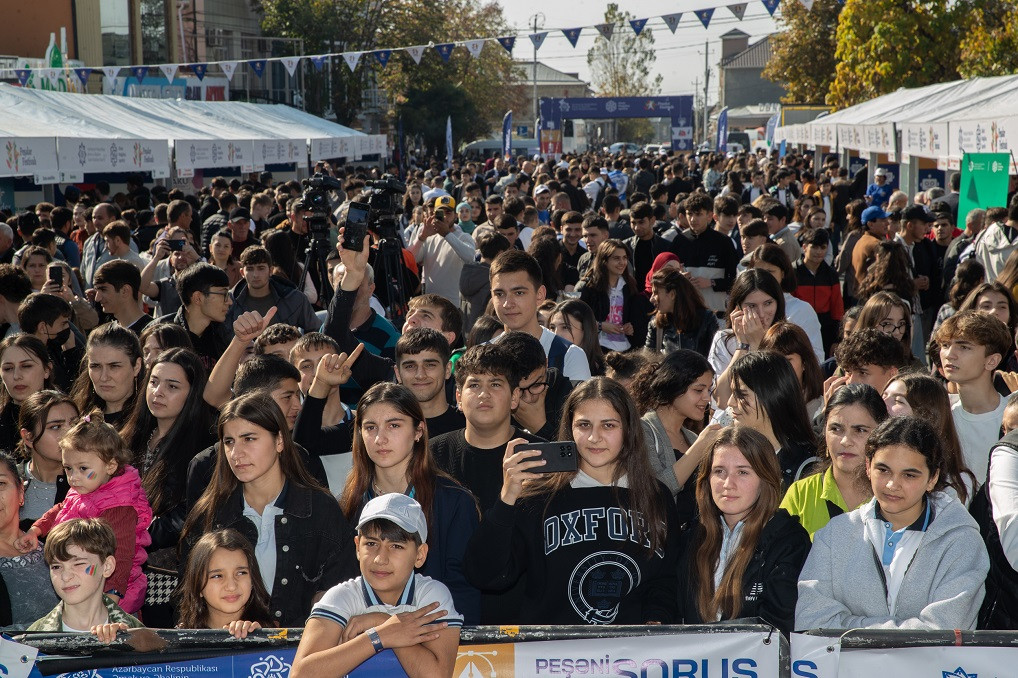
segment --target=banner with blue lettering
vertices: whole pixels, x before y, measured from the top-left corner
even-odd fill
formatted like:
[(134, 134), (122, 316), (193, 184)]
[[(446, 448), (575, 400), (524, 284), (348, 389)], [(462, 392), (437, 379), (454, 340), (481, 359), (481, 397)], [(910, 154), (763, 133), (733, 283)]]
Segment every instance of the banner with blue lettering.
[(719, 114), (717, 124), (716, 150), (720, 152), (727, 152), (728, 122), (728, 107), (724, 107)]
[(510, 110), (504, 114), (502, 129), (502, 152), (503, 158), (508, 159), (512, 157), (512, 111)]

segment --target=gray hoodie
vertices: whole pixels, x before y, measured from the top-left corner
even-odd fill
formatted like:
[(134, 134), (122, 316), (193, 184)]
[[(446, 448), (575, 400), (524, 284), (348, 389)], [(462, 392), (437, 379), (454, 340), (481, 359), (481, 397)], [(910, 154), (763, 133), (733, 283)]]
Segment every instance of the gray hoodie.
[(824, 628), (843, 629), (860, 628), (909, 629), (927, 630), (974, 629), (985, 590), (984, 582), (989, 569), (989, 559), (976, 523), (960, 502), (943, 492), (931, 494), (935, 515), (905, 573), (893, 611), (889, 609), (880, 554), (876, 552), (868, 536), (874, 529), (883, 534), (883, 525), (875, 516), (873, 499), (851, 512), (837, 516), (816, 533), (812, 549), (800, 575), (795, 620), (796, 630)]
[(459, 283), (461, 306), (464, 317), (464, 336), (469, 332), (477, 318), (483, 315), (491, 294), (489, 278), (490, 263), (476, 262), (464, 264), (460, 276)]

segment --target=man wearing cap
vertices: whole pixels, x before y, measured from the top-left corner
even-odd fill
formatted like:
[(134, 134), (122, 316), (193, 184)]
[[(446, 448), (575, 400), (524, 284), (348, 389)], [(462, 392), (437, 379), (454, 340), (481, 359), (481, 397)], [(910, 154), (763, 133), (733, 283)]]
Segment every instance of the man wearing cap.
[(873, 262), (877, 246), (886, 238), (888, 226), (888, 215), (880, 206), (870, 206), (863, 211), (861, 218), (865, 232), (858, 240), (852, 252), (852, 263), (857, 281), (862, 281), (869, 266)]
[(437, 294), (459, 306), (459, 282), (463, 265), (474, 261), (476, 250), (474, 241), (471, 235), (463, 232), (456, 222), (455, 205), (452, 196), (441, 196), (429, 202), (429, 213), (424, 222), (411, 233), (408, 249), (423, 269), (422, 278), (425, 293)]
[(893, 192), (893, 187), (887, 183), (888, 172), (885, 168), (879, 167), (875, 170), (874, 177), (875, 183), (871, 184), (866, 191), (865, 198), (870, 206), (884, 207), (888, 203)]
[(233, 250), (232, 255), (239, 260), (241, 254), (246, 248), (257, 244), (253, 236), (252, 231), (251, 214), (247, 208), (237, 207), (231, 210), (229, 217), (228, 226), (232, 234)]
[(540, 225), (550, 225), (551, 221), (551, 190), (547, 185), (541, 184), (535, 188), (534, 193), (535, 205), (538, 212), (538, 217)]
[(912, 265), (912, 274), (919, 297), (923, 318), (923, 340), (932, 332), (933, 322), (944, 300), (941, 283), (941, 269), (942, 261), (936, 250), (934, 241), (927, 238), (935, 218), (923, 205), (913, 205), (903, 209), (900, 230), (894, 239), (905, 247)]

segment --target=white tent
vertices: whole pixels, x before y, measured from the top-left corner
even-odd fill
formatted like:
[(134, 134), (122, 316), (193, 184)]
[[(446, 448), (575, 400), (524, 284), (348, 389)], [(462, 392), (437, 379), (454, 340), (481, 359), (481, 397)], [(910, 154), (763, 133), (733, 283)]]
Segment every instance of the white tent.
[(87, 95), (35, 90), (0, 84), (0, 143), (6, 151), (6, 162), (0, 162), (0, 176), (34, 175), (38, 183), (79, 180), (84, 172), (112, 172), (151, 171), (156, 178), (169, 176), (172, 156), (179, 175), (184, 176), (196, 169), (240, 166), (245, 171), (256, 171), (271, 163), (307, 163), (309, 143), (312, 160), (341, 157), (356, 161), (365, 155), (386, 153), (385, 135), (367, 135), (286, 106), (252, 104), (241, 102), (197, 102), (177, 100), (140, 99), (103, 95)]
[[(833, 149), (875, 153), (886, 153), (905, 161), (912, 156), (936, 159), (940, 164), (955, 168), (965, 152), (1011, 152), (1013, 144), (1018, 144), (1018, 75), (954, 81), (910, 89), (901, 89), (804, 124), (777, 128), (775, 139), (808, 146), (827, 146)], [(1017, 169), (1012, 159), (1012, 174)]]

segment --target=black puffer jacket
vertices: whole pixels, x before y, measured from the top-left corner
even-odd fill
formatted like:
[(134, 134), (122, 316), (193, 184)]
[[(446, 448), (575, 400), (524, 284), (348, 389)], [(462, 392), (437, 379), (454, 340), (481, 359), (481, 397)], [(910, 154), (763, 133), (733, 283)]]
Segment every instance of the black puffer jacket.
[[(739, 618), (758, 617), (778, 628), (786, 637), (793, 627), (799, 575), (811, 548), (809, 535), (796, 518), (791, 516), (783, 509), (779, 509), (763, 529), (742, 581), (743, 598)], [(678, 568), (679, 580), (686, 583), (679, 588), (678, 622), (688, 624), (711, 623), (717, 620), (702, 620), (696, 601), (700, 585), (693, 565), (697, 551), (704, 537), (703, 526), (697, 524), (684, 533), (680, 545), (682, 549)]]

